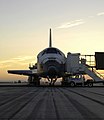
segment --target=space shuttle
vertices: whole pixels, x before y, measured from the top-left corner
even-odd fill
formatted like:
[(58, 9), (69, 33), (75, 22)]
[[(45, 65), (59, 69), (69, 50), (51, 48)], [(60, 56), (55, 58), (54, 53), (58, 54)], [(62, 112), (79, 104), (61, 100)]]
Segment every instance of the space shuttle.
[(29, 79), (30, 84), (31, 82), (35, 84), (36, 85), (40, 85), (40, 79), (43, 78), (47, 78), (48, 80), (49, 82), (50, 80), (50, 85), (54, 85), (54, 84), (57, 80), (59, 78), (63, 77), (65, 74), (65, 68), (66, 58), (64, 53), (57, 48), (53, 47), (52, 44), (52, 39), (51, 30), (50, 28), (49, 35), (49, 47), (41, 51), (37, 56), (37, 61), (36, 65), (32, 67), (30, 66), (29, 65), (30, 70), (8, 70), (8, 73), (12, 74), (16, 74), (21, 75), (30, 76), (28, 77)]

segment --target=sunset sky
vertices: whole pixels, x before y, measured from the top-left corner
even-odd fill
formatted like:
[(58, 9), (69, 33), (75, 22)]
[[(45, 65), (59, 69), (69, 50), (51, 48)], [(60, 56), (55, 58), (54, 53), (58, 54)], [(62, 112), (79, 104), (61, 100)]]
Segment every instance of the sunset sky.
[(104, 53), (104, 0), (0, 0), (0, 81), (16, 80), (20, 79), (23, 80), (27, 79), (26, 77), (15, 75), (8, 75), (7, 72), (8, 69), (28, 69), (29, 62), (30, 63), (35, 63), (37, 59), (37, 54), (42, 50), (47, 47), (48, 47), (49, 34), (49, 28), (52, 28), (52, 32), (53, 46), (58, 48), (65, 53), (66, 56), (68, 52), (74, 53), (89, 54), (94, 54), (94, 52), (99, 52), (103, 51)]

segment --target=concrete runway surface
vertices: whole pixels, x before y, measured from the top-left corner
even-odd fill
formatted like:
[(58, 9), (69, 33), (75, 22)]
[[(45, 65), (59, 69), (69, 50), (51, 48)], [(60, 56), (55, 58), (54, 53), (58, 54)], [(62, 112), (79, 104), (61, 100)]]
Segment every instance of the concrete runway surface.
[(0, 120), (104, 120), (104, 88), (102, 87), (94, 87), (90, 88), (86, 87), (77, 87), (73, 88), (65, 87), (0, 87)]

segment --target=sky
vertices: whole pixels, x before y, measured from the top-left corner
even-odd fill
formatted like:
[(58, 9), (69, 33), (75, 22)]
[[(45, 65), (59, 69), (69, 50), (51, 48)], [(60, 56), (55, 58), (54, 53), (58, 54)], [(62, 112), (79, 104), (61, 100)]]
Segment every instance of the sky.
[(42, 50), (47, 47), (48, 47), (49, 33), (49, 29), (52, 28), (52, 32), (53, 46), (58, 48), (65, 53), (66, 57), (68, 52), (74, 53), (89, 54), (95, 54), (95, 52), (104, 52), (104, 0), (0, 0), (0, 81), (24, 80), (27, 80), (27, 77), (15, 75), (11, 75), (7, 73), (7, 70), (16, 69), (28, 69), (29, 63), (36, 63), (37, 61), (37, 54)]

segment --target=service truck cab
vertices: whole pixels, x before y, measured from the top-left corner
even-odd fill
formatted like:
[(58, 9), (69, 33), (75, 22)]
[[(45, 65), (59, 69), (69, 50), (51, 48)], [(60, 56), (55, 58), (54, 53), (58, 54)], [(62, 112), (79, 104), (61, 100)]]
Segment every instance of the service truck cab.
[(68, 85), (70, 85), (72, 87), (79, 85), (84, 85), (84, 77), (81, 75), (74, 75), (76, 76), (71, 76), (67, 78)]
[(84, 75), (80, 74), (81, 75), (77, 74), (79, 75), (75, 75), (68, 77), (64, 80), (62, 84), (66, 86), (72, 86), (70, 87), (79, 86), (77, 85), (83, 86), (88, 85), (86, 86), (92, 87), (93, 85), (93, 80), (85, 80), (85, 79)]

